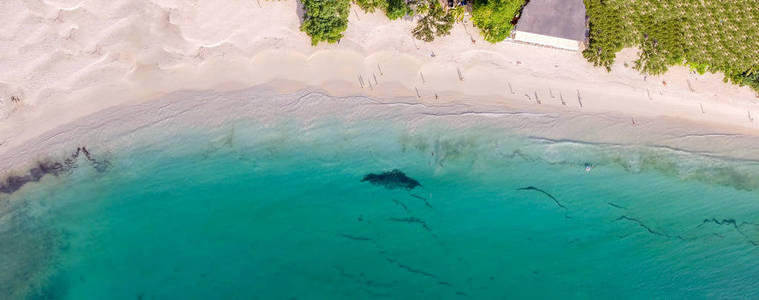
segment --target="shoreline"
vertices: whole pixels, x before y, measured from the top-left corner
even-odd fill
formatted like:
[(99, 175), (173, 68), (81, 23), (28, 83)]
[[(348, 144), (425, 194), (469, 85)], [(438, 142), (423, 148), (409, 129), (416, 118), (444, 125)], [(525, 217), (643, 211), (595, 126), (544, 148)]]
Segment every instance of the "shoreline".
[[(215, 94), (264, 86), (269, 87), (284, 95), (301, 91), (321, 91), (333, 96), (361, 96), (387, 103), (408, 102), (434, 109), (454, 107), (483, 112), (514, 111), (557, 114), (568, 127), (555, 130), (548, 138), (560, 139), (585, 138), (589, 141), (634, 142), (641, 145), (668, 146), (664, 136), (690, 134), (699, 141), (670, 142), (689, 151), (714, 153), (744, 159), (759, 159), (759, 153), (743, 147), (752, 145), (759, 134), (759, 120), (753, 121), (752, 111), (759, 118), (759, 105), (752, 90), (723, 83), (720, 74), (695, 75), (683, 67), (675, 67), (662, 76), (644, 77), (625, 65), (635, 56), (632, 48), (621, 52), (611, 73), (591, 65), (578, 53), (511, 42), (492, 44), (485, 42), (470, 24), (456, 24), (451, 35), (429, 43), (414, 40), (409, 33), (412, 23), (408, 21), (389, 21), (381, 13), (365, 14), (353, 6), (349, 19), (351, 23), (340, 44), (311, 47), (308, 36), (298, 30), (297, 2), (265, 2), (261, 8), (254, 3), (239, 1), (218, 9), (207, 3), (194, 7), (178, 4), (140, 9), (133, 7), (99, 7), (97, 3), (83, 4), (74, 8), (56, 7), (50, 4), (12, 19), (9, 32), (11, 47), (1, 50), (0, 57), (21, 56), (0, 65), (11, 71), (0, 76), (0, 97), (6, 99), (15, 94), (22, 95), (22, 104), (0, 103), (0, 155), (4, 170), (14, 169), (54, 150), (39, 149), (39, 141), (61, 134), (73, 124), (91, 118), (102, 118), (123, 107), (154, 104), (190, 89)], [(27, 39), (14, 32), (36, 17), (40, 22), (38, 35)], [(732, 136), (740, 142), (716, 143), (712, 140)], [(611, 120), (612, 127), (599, 128), (601, 119)], [(108, 18), (109, 13), (120, 13), (121, 17)], [(670, 128), (661, 133), (660, 123)], [(48, 54), (51, 45), (58, 50)]]
[(162, 138), (170, 138), (187, 130), (217, 128), (240, 120), (255, 120), (265, 127), (284, 120), (295, 120), (308, 126), (311, 122), (332, 119), (351, 124), (369, 120), (390, 121), (404, 127), (412, 134), (432, 121), (453, 128), (482, 128), (499, 131), (537, 141), (555, 144), (574, 144), (607, 147), (647, 147), (680, 152), (713, 159), (759, 162), (759, 149), (750, 146), (759, 141), (759, 136), (693, 122), (663, 118), (639, 118), (636, 127), (629, 124), (629, 116), (614, 114), (594, 114), (546, 109), (534, 109), (529, 105), (515, 105), (508, 108), (484, 105), (475, 107), (461, 104), (433, 105), (415, 102), (411, 99), (379, 100), (362, 96), (332, 96), (316, 88), (306, 89), (293, 93), (285, 93), (269, 84), (230, 92), (204, 91), (182, 91), (173, 93), (159, 99), (137, 104), (118, 105), (58, 127), (30, 140), (11, 151), (0, 153), (0, 176), (4, 177), (21, 175), (27, 170), (68, 157), (72, 151), (85, 147), (97, 155), (129, 150), (130, 148), (162, 143)]

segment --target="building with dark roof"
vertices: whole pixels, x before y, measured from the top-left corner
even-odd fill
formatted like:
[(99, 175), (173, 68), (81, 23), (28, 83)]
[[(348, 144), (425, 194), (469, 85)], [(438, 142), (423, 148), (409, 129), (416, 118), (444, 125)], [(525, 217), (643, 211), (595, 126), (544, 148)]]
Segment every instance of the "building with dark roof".
[(523, 10), (515, 29), (514, 39), (518, 41), (558, 48), (579, 51), (583, 46), (586, 36), (586, 13), (583, 0), (530, 0)]

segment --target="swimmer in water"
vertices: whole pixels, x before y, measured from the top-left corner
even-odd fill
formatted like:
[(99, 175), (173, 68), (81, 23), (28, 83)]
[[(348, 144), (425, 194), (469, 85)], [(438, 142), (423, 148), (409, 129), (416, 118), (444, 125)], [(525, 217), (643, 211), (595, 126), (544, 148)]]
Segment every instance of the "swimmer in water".
[(589, 173), (592, 169), (592, 165), (588, 163), (585, 164), (585, 169), (586, 173)]

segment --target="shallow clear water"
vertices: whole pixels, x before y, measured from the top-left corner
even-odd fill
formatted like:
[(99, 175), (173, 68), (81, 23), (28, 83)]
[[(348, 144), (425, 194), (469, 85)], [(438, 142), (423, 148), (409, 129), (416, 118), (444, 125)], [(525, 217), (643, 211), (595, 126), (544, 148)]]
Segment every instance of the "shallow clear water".
[[(93, 155), (112, 164), (106, 172), (98, 173), (83, 159), (69, 175), (47, 177), (11, 195), (0, 195), (0, 293), (10, 298), (97, 299), (239, 299), (479, 298), (759, 298), (759, 196), (756, 167), (752, 162), (728, 162), (660, 149), (587, 145), (533, 140), (486, 128), (447, 126), (445, 122), (429, 122), (411, 130), (386, 121), (349, 122), (322, 120), (307, 125), (287, 120), (266, 126), (253, 121), (238, 121), (213, 129), (188, 129), (183, 134), (122, 152)], [(366, 174), (386, 172), (397, 168), (423, 185), (412, 190), (387, 188), (360, 181)], [(584, 171), (585, 162), (596, 166), (589, 174)]]

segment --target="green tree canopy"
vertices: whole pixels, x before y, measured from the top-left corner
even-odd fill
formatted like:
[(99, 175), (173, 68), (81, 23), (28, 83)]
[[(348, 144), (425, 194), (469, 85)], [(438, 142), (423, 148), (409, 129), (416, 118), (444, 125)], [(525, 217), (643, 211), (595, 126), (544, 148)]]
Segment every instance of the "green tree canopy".
[(408, 14), (411, 14), (412, 12), (409, 6), (405, 0), (387, 0), (386, 14), (389, 19), (394, 20), (402, 17)]
[(482, 35), (485, 40), (493, 43), (502, 41), (508, 37), (513, 27), (511, 23), (516, 14), (521, 8), (525, 4), (525, 0), (473, 0), (472, 19), (475, 26), (479, 28)]
[(682, 64), (685, 59), (685, 43), (683, 37), (682, 24), (682, 20), (676, 19), (666, 19), (668, 20), (646, 22), (647, 26), (645, 30), (644, 38), (641, 44), (641, 53), (639, 59), (635, 61), (635, 68), (647, 74), (660, 74), (666, 72), (670, 65)]
[(452, 13), (443, 9), (439, 1), (435, 0), (428, 0), (426, 3), (422, 4), (417, 7), (417, 13), (421, 15), (416, 26), (412, 31), (413, 36), (418, 39), (429, 42), (433, 41), (436, 36), (440, 37), (449, 34), (455, 21)]
[(590, 19), (590, 42), (588, 48), (583, 52), (583, 56), (595, 65), (604, 67), (609, 71), (615, 60), (616, 52), (621, 51), (627, 41), (633, 39), (627, 35), (631, 33), (625, 29), (621, 15), (620, 8), (609, 3), (598, 0), (586, 0), (585, 2), (587, 15), (595, 16)]
[(748, 85), (759, 91), (759, 77), (756, 72), (759, 68), (759, 21), (759, 0), (700, 0), (696, 1), (674, 0), (584, 0), (590, 23), (590, 32), (588, 48), (582, 54), (593, 64), (611, 69), (617, 52), (626, 47), (637, 47), (640, 51), (634, 67), (645, 74), (659, 74), (667, 71), (668, 67), (674, 65), (687, 65), (702, 74), (707, 71), (725, 73), (725, 79), (740, 85)]
[(343, 36), (343, 32), (347, 29), (350, 0), (303, 0), (303, 5), (305, 10), (304, 21), (300, 29), (308, 34), (311, 38), (312, 45), (316, 45), (321, 41), (325, 41), (332, 43), (339, 41)]
[(354, 0), (354, 1), (360, 8), (366, 12), (373, 12), (377, 9), (386, 9), (388, 5), (388, 0)]
[(383, 10), (389, 19), (394, 20), (402, 17), (413, 12), (410, 7), (406, 0), (353, 0), (360, 8), (366, 12), (373, 12), (376, 10)]

